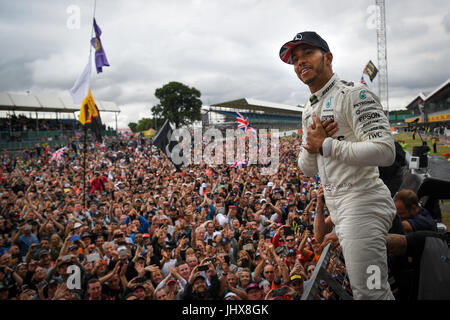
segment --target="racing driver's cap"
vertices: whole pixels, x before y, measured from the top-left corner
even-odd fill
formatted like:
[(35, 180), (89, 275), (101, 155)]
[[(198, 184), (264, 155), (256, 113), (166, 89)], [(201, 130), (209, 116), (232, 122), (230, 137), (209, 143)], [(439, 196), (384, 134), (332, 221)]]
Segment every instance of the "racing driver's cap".
[(320, 37), (316, 32), (309, 31), (305, 31), (297, 34), (294, 39), (284, 44), (281, 48), (279, 54), (282, 61), (289, 64), (292, 64), (292, 60), (291, 55), (294, 48), (299, 45), (305, 43), (322, 49), (326, 52), (330, 52), (327, 42)]

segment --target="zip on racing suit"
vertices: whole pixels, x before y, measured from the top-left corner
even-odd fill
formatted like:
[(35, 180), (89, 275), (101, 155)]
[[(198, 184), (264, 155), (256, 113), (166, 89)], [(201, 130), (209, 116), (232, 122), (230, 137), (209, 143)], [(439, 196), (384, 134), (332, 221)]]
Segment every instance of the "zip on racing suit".
[(388, 121), (383, 111), (378, 97), (363, 85), (356, 85), (340, 80), (335, 73), (323, 88), (313, 94), (305, 107), (302, 118), (303, 135), (302, 144), (306, 143), (307, 127), (312, 123), (312, 113), (316, 114), (322, 122), (331, 117), (337, 122), (338, 130), (334, 136), (325, 139), (322, 146), (322, 154), (311, 154), (304, 148), (300, 149), (298, 165), (305, 175), (311, 177), (319, 173), (324, 190), (325, 199), (341, 245), (354, 299), (394, 299), (388, 281), (388, 274), (386, 244), (386, 237), (396, 213), (396, 209), (388, 189), (380, 178), (377, 166), (390, 166), (395, 158), (395, 148)]

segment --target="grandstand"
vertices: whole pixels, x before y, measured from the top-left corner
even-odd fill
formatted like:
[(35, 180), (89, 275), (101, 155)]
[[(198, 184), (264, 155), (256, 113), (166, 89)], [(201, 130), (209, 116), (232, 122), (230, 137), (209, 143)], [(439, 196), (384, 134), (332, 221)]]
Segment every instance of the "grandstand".
[[(80, 130), (80, 126), (75, 113), (80, 112), (80, 105), (74, 104), (71, 98), (50, 97), (30, 94), (26, 95), (18, 94), (3, 91), (0, 95), (0, 149), (5, 149), (9, 151), (15, 151), (33, 147), (37, 144), (47, 143), (51, 146), (65, 144), (70, 142), (76, 131)], [(116, 131), (117, 129), (117, 114), (121, 111), (114, 102), (102, 101), (96, 101), (100, 114), (104, 112), (114, 112), (116, 119)], [(109, 136), (116, 133), (113, 130), (109, 130), (104, 133)]]
[(236, 125), (236, 112), (238, 112), (248, 119), (250, 126), (257, 129), (262, 128), (268, 129), (275, 128), (282, 130), (297, 129), (301, 128), (301, 116), (304, 108), (298, 106), (296, 107), (248, 98), (240, 99), (211, 105), (202, 118), (203, 127), (208, 127), (212, 126), (221, 128), (232, 127)]
[[(450, 126), (450, 78), (433, 91), (427, 94), (422, 92), (409, 103), (406, 108), (411, 115), (410, 117), (405, 119), (405, 123), (410, 123), (418, 119), (419, 126), (429, 126), (433, 127), (442, 126)], [(421, 105), (424, 108), (421, 110)]]

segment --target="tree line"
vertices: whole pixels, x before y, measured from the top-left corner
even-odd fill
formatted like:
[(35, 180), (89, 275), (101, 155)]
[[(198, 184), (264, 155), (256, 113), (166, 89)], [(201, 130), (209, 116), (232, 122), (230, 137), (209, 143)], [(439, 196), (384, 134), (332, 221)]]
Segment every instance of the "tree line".
[(202, 93), (194, 87), (190, 87), (182, 83), (173, 81), (155, 90), (155, 96), (159, 99), (160, 103), (152, 107), (151, 110), (154, 117), (152, 118), (143, 118), (137, 122), (130, 122), (128, 125), (133, 132), (139, 132), (147, 130), (151, 128), (158, 129), (164, 122), (167, 119), (177, 127), (186, 126), (192, 124), (194, 121), (201, 120), (201, 112), (202, 102), (200, 99)]

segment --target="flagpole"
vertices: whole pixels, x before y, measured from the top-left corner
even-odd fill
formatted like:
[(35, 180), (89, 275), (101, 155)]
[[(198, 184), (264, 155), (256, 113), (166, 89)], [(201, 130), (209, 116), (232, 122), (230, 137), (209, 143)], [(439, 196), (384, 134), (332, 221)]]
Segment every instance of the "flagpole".
[[(83, 202), (85, 209), (86, 207), (86, 166), (87, 136), (87, 131), (86, 124), (83, 125), (84, 129), (84, 138), (83, 159), (84, 162), (83, 165)], [(90, 39), (94, 38), (93, 37), (94, 31), (94, 22), (96, 10), (96, 4), (97, 0), (94, 0), (93, 21), (92, 19), (91, 35)], [(90, 40), (89, 42), (89, 57), (91, 57), (92, 51), (92, 45)]]
[[(94, 22), (96, 11), (96, 4), (97, 0), (94, 0), (94, 4), (93, 17), (92, 22), (91, 35), (91, 39), (93, 38), (94, 32)], [(92, 52), (92, 46), (90, 42), (89, 41), (90, 53)]]
[(83, 200), (84, 208), (86, 208), (86, 158), (87, 140), (87, 134), (86, 123), (84, 126), (84, 143), (83, 158), (84, 162), (83, 166), (84, 170), (83, 177)]

